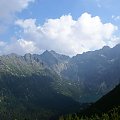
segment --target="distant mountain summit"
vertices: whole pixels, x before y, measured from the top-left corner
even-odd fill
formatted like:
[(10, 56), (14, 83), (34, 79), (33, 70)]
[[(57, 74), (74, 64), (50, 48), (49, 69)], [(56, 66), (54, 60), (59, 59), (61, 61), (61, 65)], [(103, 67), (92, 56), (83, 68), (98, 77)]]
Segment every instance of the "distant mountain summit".
[(52, 82), (53, 88), (59, 93), (63, 94), (63, 95), (71, 97), (76, 100), (83, 103), (84, 102), (94, 102), (114, 88), (119, 82), (120, 76), (119, 72), (120, 70), (120, 44), (118, 44), (118, 45), (112, 48), (106, 46), (99, 50), (94, 51), (90, 51), (82, 54), (79, 54), (71, 58), (68, 56), (56, 53), (55, 51), (49, 51), (47, 50), (41, 54), (40, 55), (36, 54), (32, 54), (28, 53), (23, 56), (20, 56), (12, 53), (12, 54), (0, 56), (0, 74), (7, 74), (17, 76), (19, 77), (24, 76), (40, 75), (42, 74), (45, 75), (54, 76), (51, 78), (57, 79)]
[(59, 54), (52, 50), (53, 51), (49, 51), (47, 50), (42, 54), (40, 55), (40, 59), (44, 62), (49, 66), (51, 66), (57, 64), (62, 63), (69, 60), (71, 58), (68, 56), (64, 56), (66, 55)]

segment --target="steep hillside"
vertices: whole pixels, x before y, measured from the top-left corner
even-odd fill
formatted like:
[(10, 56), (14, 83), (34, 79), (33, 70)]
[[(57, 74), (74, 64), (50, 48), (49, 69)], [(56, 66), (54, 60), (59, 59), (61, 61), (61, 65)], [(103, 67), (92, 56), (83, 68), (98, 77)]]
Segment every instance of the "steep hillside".
[(19, 56), (15, 54), (11, 54), (9, 55), (0, 57), (0, 119), (9, 120), (17, 119), (24, 120), (25, 118), (30, 120), (37, 119), (47, 120), (53, 116), (63, 113), (67, 113), (75, 111), (79, 109), (79, 104), (69, 97), (65, 96), (62, 92), (63, 91), (59, 91), (58, 87), (62, 80), (61, 79), (56, 73), (45, 67), (44, 66), (42, 62), (38, 61), (36, 61), (34, 57), (30, 54), (26, 54), (25, 56)]
[(118, 85), (114, 88), (114, 89), (104, 96), (99, 100), (95, 103), (88, 109), (91, 114), (92, 110), (94, 114), (95, 112), (98, 113), (102, 113), (107, 112), (112, 109), (116, 107), (120, 106), (120, 84)]
[(60, 115), (59, 120), (120, 120), (120, 84), (118, 85), (111, 91), (107, 94), (105, 95), (95, 103), (94, 103), (88, 108), (84, 110), (80, 113), (65, 115), (66, 116), (61, 116)]
[(119, 44), (113, 48), (108, 48), (110, 47), (106, 46), (99, 50), (87, 52), (73, 57), (73, 58), (70, 59), (66, 66), (67, 66), (62, 72), (61, 70), (61, 75), (65, 78), (69, 80), (74, 80), (75, 83), (78, 83), (80, 88), (82, 88), (83, 94), (78, 96), (79, 101), (84, 102), (93, 102), (97, 100), (102, 96), (114, 88), (119, 82), (120, 74), (119, 75), (120, 67), (120, 46)]

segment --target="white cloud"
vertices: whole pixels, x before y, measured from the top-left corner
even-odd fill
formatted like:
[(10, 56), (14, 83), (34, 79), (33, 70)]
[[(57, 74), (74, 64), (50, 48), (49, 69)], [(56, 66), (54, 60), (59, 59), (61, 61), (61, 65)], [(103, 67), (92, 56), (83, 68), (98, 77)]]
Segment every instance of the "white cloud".
[(16, 47), (17, 49), (18, 47), (17, 52), (22, 53), (28, 52), (37, 53), (41, 53), (39, 52), (47, 49), (50, 50), (54, 50), (57, 52), (62, 53), (68, 55), (73, 55), (84, 52), (86, 51), (99, 49), (105, 45), (113, 46), (119, 42), (119, 38), (117, 38), (114, 34), (114, 33), (117, 29), (117, 27), (110, 23), (102, 23), (101, 19), (97, 16), (94, 17), (87, 13), (83, 13), (77, 20), (74, 20), (71, 15), (64, 15), (62, 16), (58, 19), (49, 19), (41, 26), (36, 24), (36, 20), (35, 19), (17, 20), (15, 24), (19, 26), (22, 30), (22, 39), (17, 40), (16, 42), (11, 44), (6, 47), (8, 49), (5, 51), (14, 51)]
[[(30, 53), (28, 52), (33, 53), (36, 51), (37, 52), (38, 51), (36, 47), (35, 48), (35, 43), (32, 41), (28, 41), (21, 39), (19, 39), (18, 42), (21, 47), (24, 51), (26, 53)], [(27, 48), (27, 49), (26, 50), (26, 48)]]
[(5, 0), (0, 0), (0, 20), (7, 20), (12, 18), (16, 12), (21, 12), (23, 9), (27, 8), (27, 7), (29, 3), (30, 2), (34, 2), (34, 0), (9, 0), (11, 1)]
[[(30, 2), (34, 2), (36, 0), (0, 0), (0, 34), (4, 34), (3, 33), (7, 34), (6, 32), (7, 28), (11, 27), (12, 23), (13, 25), (16, 18), (16, 13), (20, 12), (28, 7), (28, 6)], [(25, 52), (22, 47), (21, 47), (19, 42), (21, 41), (19, 40), (16, 42), (15, 40), (14, 42), (12, 41), (8, 43), (3, 40), (1, 41), (0, 39), (0, 54), (4, 54), (16, 51), (16, 52), (20, 53), (24, 53)]]
[(34, 0), (0, 0), (0, 29), (1, 27), (0, 33), (4, 33), (9, 26), (10, 24), (14, 23), (14, 21), (16, 17), (16, 13), (20, 12), (28, 7), (28, 6), (30, 2), (34, 2)]
[(14, 53), (21, 54), (30, 53), (34, 53), (40, 51), (35, 47), (35, 43), (32, 41), (28, 41), (21, 39), (17, 40), (11, 40), (11, 42), (10, 43), (6, 43), (2, 41), (0, 41), (0, 54), (7, 54)]

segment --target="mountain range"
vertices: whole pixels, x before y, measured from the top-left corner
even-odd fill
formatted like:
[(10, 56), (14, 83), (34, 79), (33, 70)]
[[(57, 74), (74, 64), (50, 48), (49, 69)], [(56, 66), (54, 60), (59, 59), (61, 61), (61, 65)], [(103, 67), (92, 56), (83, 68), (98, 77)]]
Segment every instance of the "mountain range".
[[(32, 54), (28, 53), (23, 56), (18, 55), (13, 53), (8, 55), (4, 55), (0, 56), (0, 116), (7, 120), (9, 115), (9, 117), (11, 120), (18, 116), (23, 117), (27, 116), (27, 118), (31, 119), (36, 117), (40, 119), (47, 119), (55, 115), (76, 111), (80, 109), (80, 103), (89, 103), (94, 102), (113, 89), (120, 81), (120, 73), (119, 75), (120, 67), (120, 44), (119, 44), (112, 48), (106, 46), (99, 50), (91, 51), (71, 57), (65, 55), (59, 54), (54, 51), (50, 51), (46, 50), (43, 54)], [(7, 113), (7, 118), (5, 117)]]
[(26, 54), (25, 56), (19, 56), (15, 54), (11, 54), (9, 55), (1, 56), (0, 59), (0, 119), (8, 120), (18, 119), (22, 120), (29, 119), (29, 120), (40, 119), (47, 120), (56, 115), (76, 111), (79, 109), (79, 103), (74, 101), (73, 99), (68, 96), (65, 96), (58, 91), (57, 88), (57, 84), (61, 83), (61, 79), (55, 72), (48, 69), (44, 66), (42, 62), (41, 62), (35, 58), (30, 54)]

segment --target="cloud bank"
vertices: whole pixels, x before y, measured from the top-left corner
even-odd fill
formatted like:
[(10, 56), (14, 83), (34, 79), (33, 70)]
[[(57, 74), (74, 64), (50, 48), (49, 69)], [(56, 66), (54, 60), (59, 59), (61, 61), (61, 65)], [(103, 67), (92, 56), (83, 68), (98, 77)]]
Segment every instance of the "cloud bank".
[(118, 27), (110, 23), (103, 23), (99, 17), (100, 16), (92, 16), (92, 15), (88, 13), (84, 13), (76, 20), (74, 20), (71, 15), (64, 15), (57, 19), (48, 19), (43, 25), (39, 25), (36, 23), (36, 19), (27, 19), (23, 20), (19, 19), (15, 22), (15, 25), (19, 26), (21, 29), (20, 33), (19, 33), (21, 37), (17, 40), (8, 44), (5, 44), (4, 49), (7, 53), (9, 52), (13, 52), (15, 51), (20, 54), (23, 54), (27, 52), (34, 53), (39, 53), (47, 49), (48, 50), (54, 50), (57, 52), (68, 55), (73, 56), (73, 55), (82, 53), (90, 50), (94, 50), (99, 49), (106, 45), (113, 47), (115, 44), (119, 43), (119, 38), (118, 38), (113, 34), (117, 31)]

